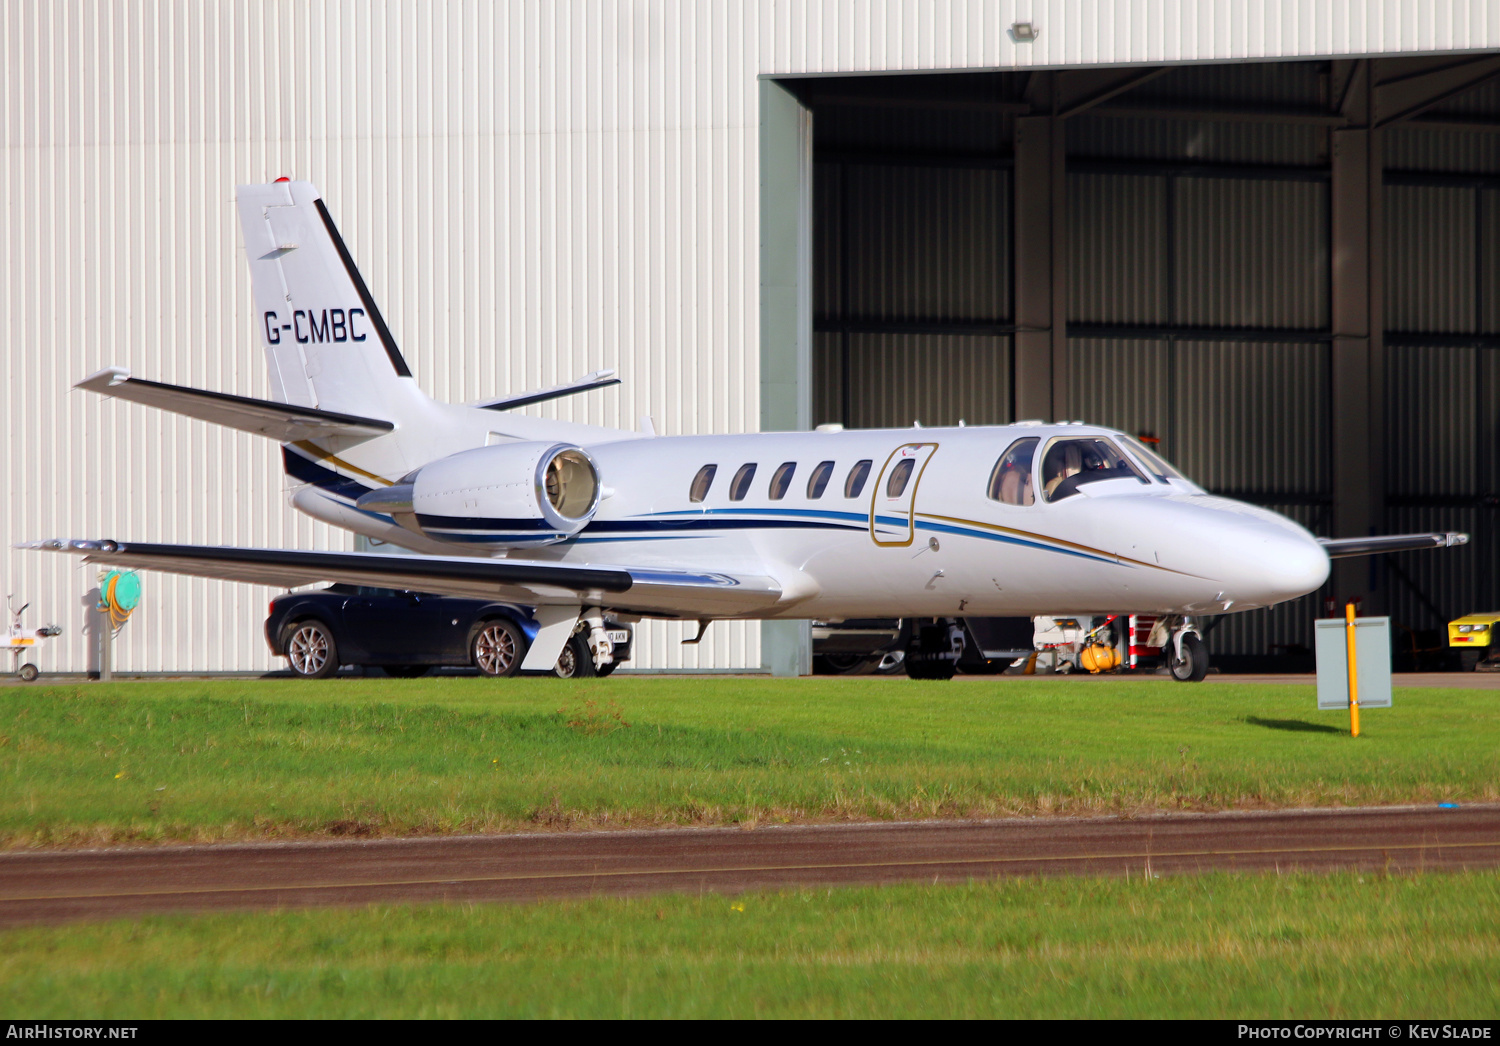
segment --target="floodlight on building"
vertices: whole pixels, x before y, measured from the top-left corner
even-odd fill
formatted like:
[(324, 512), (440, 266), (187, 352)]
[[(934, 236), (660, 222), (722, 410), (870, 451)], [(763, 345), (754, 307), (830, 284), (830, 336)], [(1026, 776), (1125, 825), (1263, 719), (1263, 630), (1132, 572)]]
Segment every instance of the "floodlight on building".
[(1029, 43), (1035, 41), (1040, 31), (1032, 22), (1016, 22), (1010, 28), (1010, 33), (1014, 41), (1020, 43)]

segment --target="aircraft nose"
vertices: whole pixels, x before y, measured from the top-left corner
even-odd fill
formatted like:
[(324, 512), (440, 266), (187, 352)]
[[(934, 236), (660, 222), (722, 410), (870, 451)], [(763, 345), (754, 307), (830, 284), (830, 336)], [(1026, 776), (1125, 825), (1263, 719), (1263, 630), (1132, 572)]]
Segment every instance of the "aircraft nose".
[(1257, 534), (1253, 573), (1246, 579), (1257, 594), (1253, 601), (1262, 605), (1268, 605), (1299, 597), (1319, 589), (1327, 579), (1330, 571), (1330, 560), (1325, 550), (1310, 535), (1284, 532), (1276, 535)]

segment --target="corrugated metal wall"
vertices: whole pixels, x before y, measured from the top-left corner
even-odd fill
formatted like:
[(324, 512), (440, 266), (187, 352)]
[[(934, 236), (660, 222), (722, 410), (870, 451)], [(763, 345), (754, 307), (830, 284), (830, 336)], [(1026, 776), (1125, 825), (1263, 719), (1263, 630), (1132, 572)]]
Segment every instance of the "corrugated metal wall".
[[(601, 365), (619, 367), (625, 387), (537, 409), (538, 413), (630, 426), (647, 413), (662, 432), (745, 430), (758, 416), (756, 75), (1177, 61), (1500, 47), (1500, 16), (1488, 0), (1431, 6), (1411, 0), (1223, 4), (1176, 0), (823, 0), (441, 3), (401, 0), (91, 5), (18, 0), (0, 6), (0, 199), (6, 436), (0, 542), (71, 533), (214, 542), (337, 548), (348, 540), (286, 510), (273, 447), (246, 437), (65, 391), (90, 369), (115, 362), (164, 380), (264, 396), (263, 364), (254, 342), (231, 202), (233, 184), (291, 173), (319, 183), (419, 379), (434, 396), (460, 400), (559, 381)], [(264, 590), (155, 577), (117, 652), (122, 670), (273, 668), (258, 636)], [(921, 353), (950, 360), (976, 388), (959, 404), (930, 391), (880, 410), (1003, 421), (1008, 337), (948, 334), (927, 345), (897, 331), (856, 334), (878, 372), (927, 377)], [(44, 655), (43, 668), (83, 667), (83, 570), (6, 549), (3, 584), (70, 628)], [(1262, 141), (1213, 127), (1142, 127), (1117, 119), (1089, 133), (1153, 155), (1303, 158), (1312, 146), (1304, 128)], [(676, 626), (642, 629), (641, 665), (758, 664), (756, 626), (730, 624), (684, 654)], [(990, 113), (980, 125), (951, 112), (910, 114), (906, 132), (913, 148), (968, 126), (973, 149), (998, 148), (1008, 117)], [(997, 309), (1006, 251), (972, 284), (939, 254), (921, 262), (942, 302), (987, 293)], [(931, 175), (978, 207), (1008, 193), (997, 170)], [(1035, 44), (1013, 43), (1005, 27), (1024, 18), (1042, 28)]]
[[(1474, 134), (1406, 129), (1390, 138), (1403, 169), (1388, 174), (1385, 194), (1388, 249), (1385, 286), (1387, 319), (1386, 380), (1391, 402), (1386, 416), (1387, 524), (1392, 530), (1465, 529), (1472, 543), (1445, 556), (1405, 557), (1383, 569), (1393, 617), (1410, 643), (1433, 643), (1415, 633), (1439, 629), (1452, 617), (1494, 605), (1500, 594), (1500, 462), (1493, 450), (1500, 442), (1500, 322), (1497, 258), (1500, 254), (1500, 151), (1493, 147), (1499, 136), (1483, 134), (1485, 148), (1475, 149)], [(1454, 99), (1456, 113), (1476, 97), (1485, 104), (1500, 103), (1492, 88)]]
[[(1289, 57), (1500, 47), (1500, 10), (1489, 0), (1452, 0), (1439, 4), (1410, 0), (1244, 0), (1232, 4), (1210, 0), (928, 0), (924, 2), (853, 3), (848, 0), (769, 0), (761, 5), (762, 70), (779, 74), (897, 70), (1069, 66), (1117, 62), (1237, 61)], [(1041, 31), (1034, 43), (1013, 43), (1006, 29), (1015, 21), (1032, 21)]]
[[(814, 423), (840, 422), (851, 428), (1006, 422), (1011, 414), (1011, 353), (1009, 336), (907, 331), (941, 317), (948, 322), (1006, 325), (1011, 311), (1010, 172), (992, 165), (951, 166), (845, 159), (815, 164), (815, 390)], [(880, 128), (865, 123), (868, 110), (836, 107), (836, 112), (818, 117), (819, 148), (828, 139), (845, 148), (870, 147)], [(898, 116), (889, 131), (893, 139), (906, 145), (908, 121)], [(966, 131), (959, 136), (966, 149), (996, 143)]]
[[(422, 386), (437, 397), (461, 401), (565, 380), (599, 366), (617, 367), (626, 384), (533, 411), (632, 428), (648, 413), (663, 433), (754, 429), (758, 412), (757, 42), (761, 11), (738, 3), (278, 3), (0, 4), (0, 185), (6, 451), (0, 458), (4, 589), (34, 602), (31, 622), (57, 618), (68, 631), (41, 654), (43, 670), (86, 667), (82, 601), (91, 575), (65, 559), (10, 551), (12, 541), (57, 535), (345, 548), (348, 536), (314, 525), (285, 506), (276, 447), (201, 424), (67, 390), (104, 363), (125, 364), (141, 376), (264, 397), (266, 371), (253, 329), (232, 201), (235, 183), (293, 174), (319, 184)], [(115, 647), (120, 670), (265, 669), (275, 667), (260, 635), (267, 589), (150, 575), (142, 607)], [(759, 665), (758, 626), (729, 623), (712, 629), (701, 647), (681, 647), (679, 626), (643, 627), (638, 665)]]

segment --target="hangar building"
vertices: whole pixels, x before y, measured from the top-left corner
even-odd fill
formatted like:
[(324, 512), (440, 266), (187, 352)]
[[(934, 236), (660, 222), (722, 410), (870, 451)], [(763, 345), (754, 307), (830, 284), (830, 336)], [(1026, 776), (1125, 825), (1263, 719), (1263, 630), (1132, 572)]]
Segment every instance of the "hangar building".
[[(5, 453), (0, 456), (4, 588), (68, 630), (44, 656), (43, 670), (83, 670), (92, 567), (8, 549), (13, 541), (62, 535), (338, 549), (353, 542), (287, 507), (276, 446), (214, 427), (68, 390), (88, 372), (116, 363), (142, 377), (262, 397), (267, 389), (232, 202), (234, 184), (291, 175), (318, 183), (420, 383), (436, 397), (465, 402), (617, 367), (623, 386), (527, 410), (632, 429), (644, 415), (663, 433), (1079, 418), (1142, 433), (1206, 488), (1282, 510), (1322, 535), (1466, 529), (1472, 544), (1443, 554), (1405, 554), (1339, 570), (1324, 595), (1393, 615), (1397, 645), (1417, 656), (1448, 616), (1500, 606), (1496, 538), (1500, 350), (1500, 10), (1486, 0), (1242, 0), (731, 0), (695, 2), (350, 2), (67, 5), (21, 0), (0, 7), (0, 167)], [(155, 575), (115, 651), (127, 671), (240, 671), (276, 668), (259, 634), (267, 590)], [(719, 624), (694, 648), (678, 625), (646, 624), (637, 647), (639, 667), (795, 669), (806, 658), (797, 625)], [(1210, 651), (1226, 668), (1294, 666), (1323, 603), (1311, 598), (1211, 624)]]

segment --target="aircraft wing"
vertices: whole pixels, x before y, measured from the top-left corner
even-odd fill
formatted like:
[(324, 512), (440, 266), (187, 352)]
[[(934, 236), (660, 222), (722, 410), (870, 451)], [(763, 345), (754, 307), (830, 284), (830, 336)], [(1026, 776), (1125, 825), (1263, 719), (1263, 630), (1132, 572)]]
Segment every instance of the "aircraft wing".
[(491, 410), (502, 411), (551, 400), (594, 389), (620, 384), (620, 379), (614, 377), (615, 372), (612, 368), (593, 371), (574, 382), (469, 404), (475, 407)]
[(99, 540), (46, 540), (16, 547), (80, 555), (85, 562), (290, 588), (325, 581), (510, 601), (533, 606), (602, 605), (616, 610), (666, 617), (697, 618), (738, 616), (776, 604), (783, 592), (774, 578), (679, 570), (500, 559), (153, 544)]
[(1448, 547), (1466, 544), (1470, 538), (1468, 534), (1456, 532), (1434, 532), (1427, 533), (1335, 539), (1331, 538), (1318, 538), (1319, 542), (1333, 559), (1380, 554), (1402, 551)]
[(371, 439), (394, 430), (393, 422), (338, 413), (300, 406), (172, 385), (131, 377), (128, 369), (107, 367), (80, 382), (74, 387), (139, 403), (288, 443), (335, 436)]

